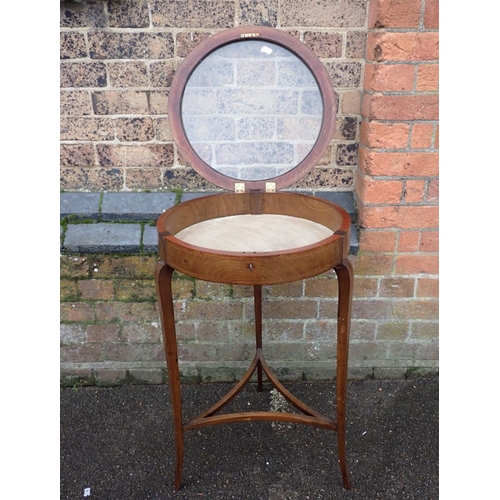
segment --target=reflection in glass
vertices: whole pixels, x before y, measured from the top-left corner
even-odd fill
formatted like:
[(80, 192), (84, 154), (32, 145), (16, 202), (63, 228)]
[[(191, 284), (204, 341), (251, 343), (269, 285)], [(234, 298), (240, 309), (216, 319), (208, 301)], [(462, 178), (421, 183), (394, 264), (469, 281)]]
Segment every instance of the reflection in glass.
[(311, 150), (319, 134), (322, 122), (323, 104), (319, 88), (310, 70), (297, 56), (279, 45), (257, 40), (245, 40), (232, 43), (214, 51), (197, 66), (187, 82), (182, 100), (182, 121), (187, 138), (198, 156), (215, 170), (226, 176), (240, 180), (265, 180), (284, 174), (300, 163)]

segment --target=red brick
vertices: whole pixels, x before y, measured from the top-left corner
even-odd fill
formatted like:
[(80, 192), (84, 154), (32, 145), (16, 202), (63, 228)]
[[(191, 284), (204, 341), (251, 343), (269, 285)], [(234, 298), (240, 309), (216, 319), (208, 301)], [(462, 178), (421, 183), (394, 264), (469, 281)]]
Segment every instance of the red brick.
[(376, 299), (360, 299), (358, 300), (353, 300), (352, 313), (352, 319), (384, 319), (392, 316), (392, 300)]
[(398, 252), (402, 253), (417, 252), (418, 248), (420, 236), (420, 232), (414, 231), (404, 231), (400, 233), (398, 241)]
[(439, 83), (439, 66), (436, 64), (423, 64), (418, 67), (417, 72), (417, 76), (416, 91), (437, 91)]
[(368, 60), (373, 60), (379, 62), (384, 61), (428, 61), (437, 60), (439, 55), (439, 34), (436, 32), (370, 32), (367, 38), (366, 56)]
[(407, 337), (409, 329), (409, 323), (406, 321), (390, 321), (379, 323), (377, 330), (377, 341), (404, 341)]
[(375, 95), (365, 94), (362, 107), (362, 114), (365, 118), (379, 120), (434, 120), (438, 119), (439, 109), (439, 99), (437, 95)]
[(417, 294), (416, 292), (417, 297), (439, 297), (439, 279), (435, 278), (419, 278), (417, 281)]
[(414, 123), (412, 129), (411, 148), (416, 149), (429, 149), (432, 145), (432, 141), (434, 130), (434, 124), (430, 123)]
[(97, 325), (89, 325), (86, 330), (87, 338), (88, 342), (117, 342), (120, 340), (119, 335), (119, 326), (112, 324), (103, 324)]
[(229, 297), (231, 289), (230, 285), (217, 283), (213, 283), (201, 280), (196, 280), (194, 284), (195, 284), (196, 290), (195, 294), (197, 298), (209, 300), (217, 300), (222, 298)]
[(402, 64), (395, 65), (373, 64), (368, 63), (365, 65), (364, 84), (364, 89), (377, 92), (386, 91), (409, 91), (413, 90), (415, 70), (415, 66)]
[[(266, 321), (264, 328), (265, 328), (264, 335), (271, 341), (277, 341), (298, 340), (303, 337), (304, 329), (304, 322), (276, 321)], [(335, 329), (330, 330), (330, 338), (332, 335)], [(250, 336), (248, 337), (253, 339), (253, 328)], [(317, 322), (312, 322), (313, 324)], [(307, 323), (308, 325), (312, 323)]]
[(104, 302), (98, 302), (94, 304), (96, 320), (98, 322), (135, 322), (146, 321), (155, 322), (159, 321), (159, 315), (156, 303), (141, 302), (139, 303), (133, 303), (106, 301)]
[(61, 344), (65, 345), (74, 344), (81, 344), (86, 342), (87, 338), (86, 332), (84, 326), (80, 324), (60, 324), (60, 340)]
[(435, 149), (439, 149), (439, 123), (436, 127), (436, 130), (434, 140), (434, 147)]
[(193, 323), (180, 322), (182, 323), (177, 323), (176, 328), (176, 335), (179, 343), (186, 341), (196, 341), (195, 326)]
[(106, 361), (135, 362), (144, 362), (165, 361), (165, 356), (164, 350), (162, 344), (124, 344), (114, 343), (112, 344), (104, 344), (104, 356)]
[(424, 21), (424, 27), (428, 29), (435, 29), (439, 28), (439, 0), (425, 0)]
[[(412, 365), (421, 360), (433, 360), (438, 361), (439, 353), (437, 344), (427, 340), (424, 342), (386, 342), (386, 359), (410, 360)], [(435, 368), (429, 368), (430, 372), (435, 372)]]
[(364, 175), (358, 171), (356, 174), (356, 183), (358, 195), (365, 204), (384, 204), (391, 203), (396, 204), (401, 202), (402, 192), (402, 182), (398, 180), (376, 180), (368, 176)]
[(387, 342), (383, 343), (371, 342), (359, 342), (350, 344), (349, 353), (350, 359), (378, 360), (387, 358), (385, 351), (387, 350), (386, 347)]
[(264, 289), (264, 297), (268, 296), (273, 297), (302, 297), (302, 281), (297, 281), (299, 282), (294, 282), (282, 284), (273, 285)]
[(393, 255), (376, 253), (363, 253), (355, 256), (351, 256), (350, 259), (354, 267), (355, 276), (362, 275), (386, 275), (392, 272), (394, 263), (394, 259)]
[(360, 236), (360, 252), (394, 252), (396, 243), (396, 231), (378, 231), (362, 230)]
[(408, 145), (410, 126), (409, 124), (401, 123), (383, 123), (363, 120), (361, 124), (360, 131), (360, 140), (366, 147), (380, 148), (397, 149), (406, 148)]
[[(420, 300), (414, 299), (409, 299), (411, 300), (394, 302), (393, 314), (395, 318), (404, 319), (409, 319), (413, 320), (418, 319), (438, 319), (439, 315), (439, 310), (438, 301), (433, 299), (424, 299)], [(404, 345), (408, 348), (408, 343)]]
[(335, 276), (331, 278), (314, 278), (306, 280), (305, 285), (305, 293), (304, 291), (306, 297), (330, 297), (335, 298), (338, 294), (338, 282)]
[(87, 257), (83, 257), (68, 255), (61, 255), (60, 260), (60, 277), (63, 278), (87, 277), (89, 274), (89, 260)]
[(145, 323), (141, 323), (139, 324), (128, 324), (123, 326), (121, 335), (122, 339), (125, 343), (158, 343), (161, 341), (162, 335), (161, 329), (158, 323), (151, 324)]
[(350, 337), (353, 340), (375, 341), (376, 322), (372, 321), (358, 320), (354, 320), (351, 322)]
[(81, 294), (82, 300), (109, 300), (113, 298), (113, 282), (109, 280), (82, 280), (78, 282), (78, 289)]
[(177, 320), (194, 320), (205, 321), (225, 319), (241, 319), (243, 315), (243, 304), (230, 301), (219, 301), (215, 302), (209, 301), (191, 301), (175, 302), (174, 307)]
[(396, 268), (395, 270), (396, 274), (401, 274), (405, 275), (410, 274), (439, 274), (439, 259), (438, 255), (424, 255), (414, 254), (412, 255), (402, 255), (396, 256)]
[(394, 176), (409, 177), (413, 176), (424, 177), (437, 176), (439, 172), (439, 160), (438, 153), (433, 152), (431, 153), (376, 152), (361, 146), (358, 151), (359, 163), (360, 168), (363, 173), (374, 176)]
[(424, 321), (420, 322), (413, 322), (412, 327), (411, 340), (425, 340), (438, 341), (439, 335), (439, 322), (435, 321)]
[[(103, 344), (97, 343), (95, 344), (88, 344), (64, 346), (60, 346), (60, 361), (63, 362), (79, 363), (90, 362), (96, 362), (103, 361)], [(123, 362), (123, 359), (119, 360)]]
[(405, 203), (414, 203), (423, 201), (424, 199), (426, 182), (423, 180), (406, 180), (405, 183), (404, 193), (405, 191), (404, 199)]
[(354, 281), (353, 290), (353, 297), (375, 297), (377, 294), (378, 282), (378, 278), (366, 278), (359, 276), (357, 276)]
[(439, 252), (439, 231), (426, 231), (422, 233), (419, 251), (424, 252)]
[[(93, 259), (91, 269), (93, 278), (113, 278), (117, 279), (122, 278), (148, 278), (153, 279), (155, 265), (158, 259), (154, 256), (108, 256), (100, 255), (98, 259)], [(177, 274), (174, 274), (174, 281), (181, 281), (176, 279)]]
[(121, 279), (117, 280), (114, 280), (114, 284), (116, 293), (116, 298), (123, 301), (132, 300), (139, 302), (145, 300), (154, 300), (156, 296), (155, 284), (153, 280), (141, 280), (137, 279), (133, 280), (126, 279), (126, 280)]
[(368, 29), (374, 28), (376, 29), (387, 28), (415, 28), (419, 27), (421, 7), (421, 0), (371, 0), (368, 15)]
[(75, 300), (77, 295), (77, 291), (76, 282), (72, 280), (68, 280), (60, 279), (60, 302)]
[(415, 278), (410, 278), (392, 277), (390, 278), (382, 278), (380, 285), (380, 297), (414, 297), (415, 282)]
[(60, 307), (60, 321), (81, 322), (90, 323), (95, 321), (95, 309), (93, 304), (78, 302), (76, 303), (62, 303)]
[(439, 180), (438, 179), (429, 181), (427, 196), (427, 201), (432, 202), (438, 202), (439, 200)]
[(316, 300), (276, 300), (267, 302), (263, 312), (264, 318), (281, 319), (316, 318), (317, 310), (317, 304)]
[(437, 206), (389, 206), (385, 207), (369, 206), (360, 206), (360, 211), (359, 218), (361, 227), (368, 228), (400, 228), (405, 229), (434, 228), (438, 227), (438, 220), (439, 210)]

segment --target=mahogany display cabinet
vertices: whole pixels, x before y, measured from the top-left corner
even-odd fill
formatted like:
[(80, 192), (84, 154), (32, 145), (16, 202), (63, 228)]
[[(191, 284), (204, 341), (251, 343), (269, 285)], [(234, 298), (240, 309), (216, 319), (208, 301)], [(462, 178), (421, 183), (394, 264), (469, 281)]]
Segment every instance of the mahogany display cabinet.
[[(348, 351), (353, 279), (353, 270), (348, 258), (351, 222), (348, 213), (338, 205), (315, 197), (281, 190), (292, 185), (317, 165), (330, 143), (335, 129), (336, 97), (329, 75), (316, 55), (297, 38), (273, 28), (257, 26), (230, 28), (209, 37), (187, 56), (175, 74), (168, 97), (168, 115), (171, 131), (180, 154), (193, 169), (225, 192), (200, 197), (179, 204), (164, 212), (157, 221), (160, 259), (155, 274), (172, 402), (176, 452), (174, 489), (181, 488), (185, 432), (210, 425), (250, 421), (276, 421), (310, 425), (336, 431), (340, 467), (344, 488), (350, 488), (346, 457), (346, 404)], [(255, 355), (246, 373), (228, 394), (210, 408), (187, 422), (183, 422), (176, 327), (172, 289), (172, 275), (174, 270), (199, 280), (254, 287)], [(336, 418), (324, 416), (298, 399), (278, 380), (265, 360), (262, 333), (262, 286), (297, 281), (316, 276), (332, 269), (336, 272), (339, 286), (337, 329), (336, 388)], [(299, 412), (256, 411), (233, 413), (219, 412), (252, 380), (256, 380), (257, 391), (262, 391), (263, 375)]]

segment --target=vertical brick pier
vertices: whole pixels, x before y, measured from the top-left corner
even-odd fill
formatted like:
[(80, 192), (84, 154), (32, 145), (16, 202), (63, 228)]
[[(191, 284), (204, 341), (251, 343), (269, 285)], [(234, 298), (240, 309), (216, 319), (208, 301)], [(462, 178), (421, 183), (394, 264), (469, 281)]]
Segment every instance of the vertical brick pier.
[[(318, 55), (330, 74), (338, 97), (337, 131), (329, 149), (314, 170), (290, 189), (329, 198), (331, 192), (352, 196), (357, 207), (352, 216), (358, 228), (359, 251), (351, 257), (355, 271), (355, 281), (350, 355), (350, 378), (430, 375), (438, 371), (438, 146), (438, 0), (313, 0), (287, 0), (263, 2), (240, 0), (127, 0), (120, 2), (61, 2), (61, 190), (84, 194), (88, 206), (63, 217), (62, 234), (63, 245), (96, 228), (96, 237), (87, 239), (98, 244), (105, 236), (116, 251), (92, 249), (83, 252), (61, 247), (61, 383), (114, 384), (124, 382), (157, 383), (165, 379), (165, 365), (153, 279), (155, 261), (153, 220), (136, 213), (133, 220), (124, 220), (123, 207), (111, 208), (116, 199), (106, 196), (148, 191), (171, 195), (171, 203), (215, 188), (197, 175), (180, 156), (169, 132), (166, 112), (170, 81), (182, 60), (202, 39), (231, 26), (258, 24), (270, 25), (298, 37)], [(234, 380), (248, 364), (253, 345), (252, 294), (248, 288), (207, 283), (177, 275), (175, 281), (175, 306), (179, 321), (181, 374), (189, 380)], [(270, 364), (284, 380), (331, 378), (335, 371), (336, 276), (329, 272), (307, 281), (264, 288), (264, 336)], [(133, 225), (139, 246), (116, 245), (114, 234), (130, 234)], [(116, 224), (130, 227), (118, 232)]]

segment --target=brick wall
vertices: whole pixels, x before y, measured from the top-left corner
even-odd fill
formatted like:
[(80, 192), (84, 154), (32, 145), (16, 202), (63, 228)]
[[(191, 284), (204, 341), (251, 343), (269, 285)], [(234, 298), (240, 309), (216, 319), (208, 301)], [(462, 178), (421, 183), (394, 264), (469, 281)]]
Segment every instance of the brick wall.
[(379, 316), (376, 334), (378, 357), (393, 356), (437, 363), (438, 349), (438, 149), (439, 139), (438, 114), (438, 0), (376, 0), (370, 2), (369, 10), (359, 155), (359, 167), (356, 173), (356, 187), (360, 233), (360, 253), (355, 262), (356, 274), (371, 276), (379, 281), (377, 295), (368, 301), (378, 305)]
[[(343, 0), (338, 2), (286, 0), (265, 2), (224, 0), (138, 1), (61, 3), (61, 188), (67, 190), (209, 190), (213, 187), (184, 165), (169, 134), (166, 113), (169, 81), (182, 58), (207, 35), (228, 27), (244, 24), (269, 24), (294, 34), (311, 47), (327, 67), (339, 97), (338, 132), (320, 165), (294, 188), (355, 190), (358, 206), (360, 253), (351, 257), (355, 271), (355, 281), (349, 376), (398, 376), (436, 372), (438, 364), (438, 232), (437, 1), (431, 0)], [(152, 275), (156, 256), (62, 255), (61, 260), (61, 349), (63, 381), (72, 384), (75, 378), (93, 383), (113, 383), (124, 379), (160, 382), (165, 375), (165, 366)], [(195, 379), (233, 380), (247, 366), (252, 350), (252, 305), (250, 289), (195, 281), (178, 274), (175, 284), (183, 376)], [(264, 288), (264, 331), (268, 357), (282, 378), (324, 378), (333, 375), (336, 284), (334, 273), (301, 282)]]
[(185, 56), (201, 41), (213, 33), (237, 25), (262, 24), (279, 28), (298, 37), (314, 50), (327, 67), (339, 96), (338, 129), (332, 145), (316, 169), (293, 187), (353, 190), (355, 170), (367, 20), (364, 0), (319, 1), (273, 0), (268, 2), (240, 0), (125, 0), (104, 2), (61, 3), (61, 189), (73, 191), (161, 189), (210, 190), (215, 188), (189, 168), (178, 154), (170, 134), (166, 115), (169, 86), (175, 71)]

